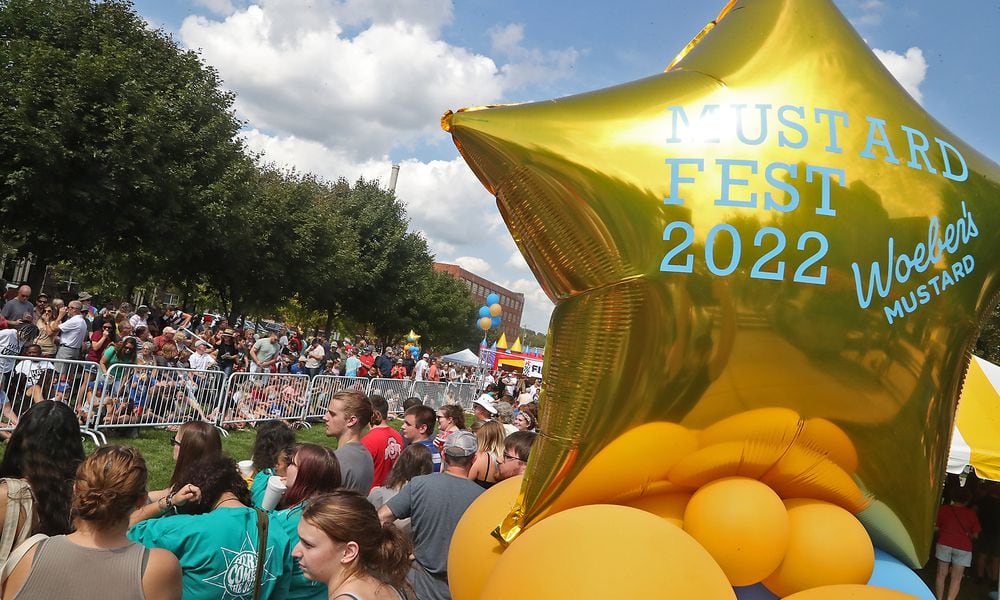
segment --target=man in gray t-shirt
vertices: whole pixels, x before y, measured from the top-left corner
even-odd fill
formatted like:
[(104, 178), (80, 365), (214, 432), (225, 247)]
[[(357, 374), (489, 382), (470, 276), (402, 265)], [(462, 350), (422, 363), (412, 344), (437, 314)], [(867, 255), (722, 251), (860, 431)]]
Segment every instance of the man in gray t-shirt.
[(7, 301), (0, 312), (0, 316), (8, 320), (12, 326), (33, 322), (35, 307), (29, 300), (31, 289), (28, 285), (21, 285), (18, 289), (17, 296)]
[(443, 453), (444, 469), (442, 473), (415, 477), (402, 487), (398, 493), (379, 509), (379, 515), (384, 524), (398, 519), (410, 518), (414, 544), (414, 560), (408, 577), (417, 597), (423, 600), (451, 600), (447, 575), (448, 550), (456, 527), (464, 512), (483, 491), (481, 487), (467, 478), (478, 447), (475, 434), (464, 430), (453, 433), (446, 439)]
[(250, 373), (263, 372), (269, 372), (271, 368), (277, 361), (277, 356), (280, 350), (277, 333), (272, 331), (267, 337), (257, 340), (251, 348), (250, 353), (251, 362), (250, 367)]
[(374, 476), (374, 469), (372, 456), (362, 442), (353, 442), (339, 445), (335, 454), (340, 466), (342, 477), (342, 487), (356, 491), (366, 497), (371, 489)]
[(327, 411), (323, 418), (326, 425), (326, 435), (337, 439), (338, 447), (335, 454), (340, 464), (343, 487), (356, 491), (367, 497), (374, 478), (374, 463), (371, 455), (361, 441), (361, 433), (370, 422), (373, 414), (372, 403), (362, 391), (354, 389), (338, 391), (332, 397)]

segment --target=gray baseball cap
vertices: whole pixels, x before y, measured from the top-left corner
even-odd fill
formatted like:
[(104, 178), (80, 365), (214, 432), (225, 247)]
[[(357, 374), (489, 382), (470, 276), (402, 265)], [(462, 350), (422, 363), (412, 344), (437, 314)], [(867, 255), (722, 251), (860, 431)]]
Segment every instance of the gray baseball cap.
[(465, 430), (460, 430), (453, 433), (446, 438), (444, 445), (444, 452), (450, 456), (457, 457), (466, 457), (474, 455), (478, 449), (478, 442), (476, 436), (472, 432)]

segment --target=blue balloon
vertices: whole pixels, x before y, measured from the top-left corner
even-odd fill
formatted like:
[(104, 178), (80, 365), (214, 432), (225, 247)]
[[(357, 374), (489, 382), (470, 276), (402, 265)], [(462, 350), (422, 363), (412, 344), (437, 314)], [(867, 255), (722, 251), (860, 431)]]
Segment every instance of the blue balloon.
[(912, 595), (923, 600), (935, 600), (935, 595), (912, 569), (888, 553), (876, 548), (874, 569), (868, 585), (891, 589)]
[(490, 312), (490, 310), (488, 306), (483, 306), (479, 308), (479, 313), (478, 313), (480, 318), (487, 317), (491, 317)]
[(499, 327), (501, 325), (502, 319), (502, 318), (498, 316), (499, 317), (491, 317), (491, 326), (495, 328)]
[(778, 600), (778, 597), (769, 591), (761, 582), (752, 586), (736, 587), (733, 588), (738, 600)]
[[(486, 301), (487, 305), (497, 304), (501, 301), (499, 295), (495, 293), (492, 293), (487, 296)], [(489, 316), (488, 314), (483, 316)]]
[(418, 359), (420, 352), (420, 347), (416, 345), (412, 345), (409, 350), (414, 360)]

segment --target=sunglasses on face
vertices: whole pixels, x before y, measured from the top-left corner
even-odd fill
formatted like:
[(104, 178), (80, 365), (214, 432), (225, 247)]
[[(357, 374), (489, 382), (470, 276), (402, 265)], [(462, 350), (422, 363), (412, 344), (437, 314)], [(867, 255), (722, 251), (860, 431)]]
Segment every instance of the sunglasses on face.
[(173, 446), (177, 446), (179, 447), (181, 445), (179, 441), (176, 437), (172, 437), (170, 440), (171, 445)]

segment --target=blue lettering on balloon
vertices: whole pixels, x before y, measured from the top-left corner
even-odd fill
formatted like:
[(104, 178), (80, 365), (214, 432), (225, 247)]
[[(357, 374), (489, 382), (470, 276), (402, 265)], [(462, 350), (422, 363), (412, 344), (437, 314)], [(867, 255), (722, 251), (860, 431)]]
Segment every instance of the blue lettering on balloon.
[(780, 169), (786, 171), (792, 180), (797, 177), (797, 165), (775, 162), (768, 165), (765, 169), (765, 180), (774, 187), (787, 193), (789, 198), (787, 204), (781, 204), (775, 201), (772, 193), (769, 191), (764, 191), (764, 208), (776, 210), (785, 213), (793, 211), (798, 207), (799, 201), (799, 192), (795, 186), (774, 176), (774, 171)]
[(757, 174), (757, 162), (753, 160), (731, 159), (719, 159), (715, 162), (722, 168), (722, 176), (720, 198), (716, 199), (715, 205), (720, 206), (726, 206), (746, 208), (756, 208), (757, 204), (757, 192), (751, 192), (748, 199), (743, 200), (731, 199), (729, 190), (730, 186), (748, 186), (750, 182), (746, 179), (740, 179), (732, 178), (730, 171), (731, 167), (745, 167), (749, 168), (751, 174)]
[(663, 203), (669, 205), (683, 205), (684, 201), (679, 195), (679, 185), (682, 183), (690, 184), (695, 182), (694, 177), (684, 177), (679, 174), (679, 170), (682, 165), (696, 166), (698, 172), (704, 171), (704, 160), (699, 158), (698, 159), (676, 158), (666, 158), (664, 162), (670, 166), (670, 173), (669, 196), (663, 199)]
[(830, 197), (831, 193), (830, 176), (836, 176), (838, 182), (841, 187), (845, 187), (845, 173), (843, 169), (832, 168), (812, 165), (806, 165), (806, 182), (813, 183), (813, 174), (819, 173), (821, 176), (821, 206), (815, 210), (817, 215), (826, 216), (836, 216), (836, 211), (830, 208)]
[(869, 123), (869, 130), (867, 135), (865, 148), (859, 155), (865, 158), (874, 159), (877, 158), (872, 151), (875, 146), (884, 148), (886, 152), (886, 162), (893, 164), (900, 164), (899, 160), (894, 154), (885, 129), (886, 121), (875, 117), (867, 116), (866, 119)]
[(849, 123), (848, 115), (845, 111), (840, 111), (829, 109), (815, 108), (815, 122), (818, 124), (822, 122), (823, 117), (828, 117), (829, 133), (829, 143), (824, 150), (833, 153), (839, 154), (844, 151), (837, 143), (837, 126), (836, 122), (838, 118), (843, 121), (843, 127), (848, 127)]
[[(935, 137), (935, 140), (938, 144), (941, 151), (944, 169), (942, 175), (946, 178), (957, 182), (966, 181), (968, 177), (968, 170), (967, 165), (963, 156), (953, 145), (945, 141)], [(958, 158), (962, 168), (962, 174), (955, 174), (952, 170), (952, 166), (949, 157), (949, 149)]]
[[(925, 167), (930, 174), (937, 174), (936, 170), (931, 164), (927, 154), (929, 147), (929, 142), (926, 136), (920, 131), (903, 125), (901, 128), (906, 134), (910, 151), (910, 160), (906, 163), (908, 167), (919, 170)], [(923, 165), (916, 160), (918, 154), (922, 157)], [(915, 137), (921, 139), (919, 144), (915, 143)]]
[[(667, 137), (666, 143), (680, 143), (689, 139), (689, 133), (691, 125), (683, 106), (671, 106), (667, 109), (672, 113), (671, 126), (671, 135)], [(721, 106), (708, 104), (703, 106), (702, 111), (696, 122), (696, 126), (704, 123), (716, 113)], [(700, 140), (707, 143), (720, 143), (720, 138), (717, 137)], [(709, 129), (699, 126), (695, 128), (703, 132)]]
[(805, 120), (805, 113), (802, 106), (783, 105), (777, 111), (777, 118), (780, 123), (799, 133), (799, 140), (795, 142), (790, 141), (783, 131), (778, 131), (778, 143), (779, 147), (787, 147), (795, 149), (800, 149), (806, 146), (808, 139), (808, 133), (806, 129), (802, 124), (787, 120), (785, 117), (785, 112), (791, 112), (797, 114), (800, 120)]
[(732, 107), (736, 110), (737, 120), (737, 137), (741, 143), (749, 145), (761, 145), (767, 137), (768, 128), (767, 125), (767, 112), (771, 109), (771, 104), (758, 104), (754, 106), (759, 111), (759, 119), (758, 134), (756, 138), (752, 139), (748, 139), (744, 131), (743, 118), (743, 110), (748, 106), (744, 104), (737, 104)]

